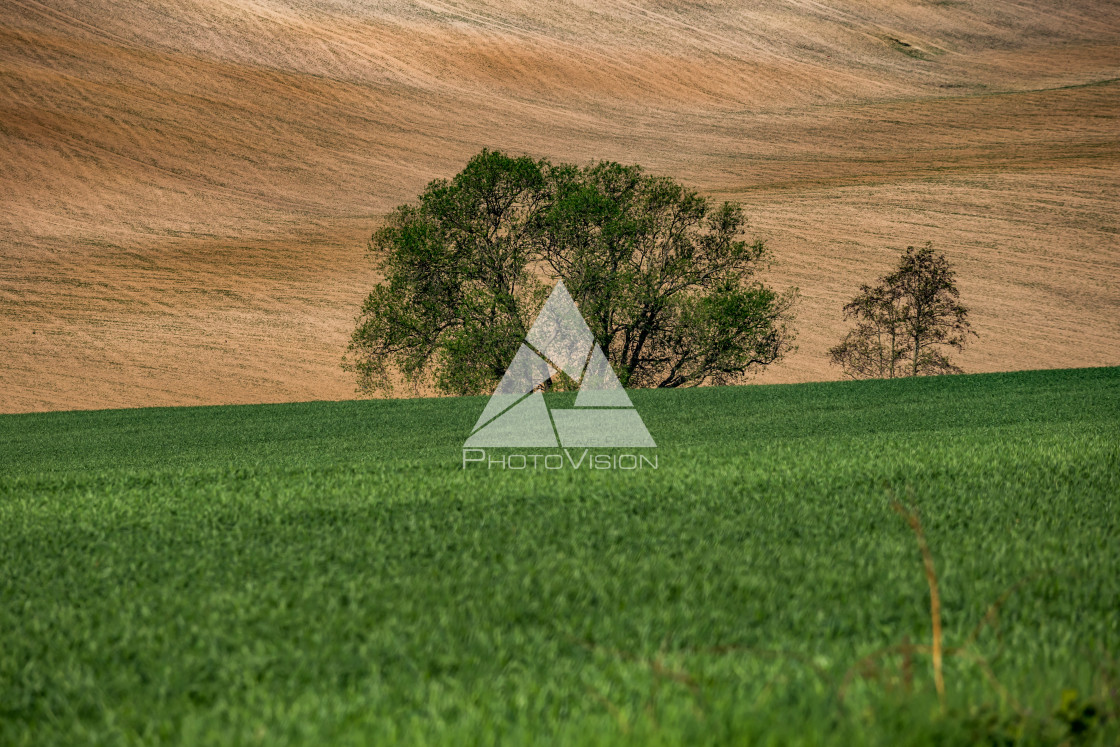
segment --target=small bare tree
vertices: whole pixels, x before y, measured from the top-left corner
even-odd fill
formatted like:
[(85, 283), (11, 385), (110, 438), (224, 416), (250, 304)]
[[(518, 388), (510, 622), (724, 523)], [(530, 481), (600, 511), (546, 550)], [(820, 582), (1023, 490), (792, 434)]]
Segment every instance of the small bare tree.
[(838, 345), (829, 350), (831, 361), (841, 367), (851, 378), (884, 378), (961, 373), (961, 369), (950, 361), (945, 348), (962, 350), (969, 335), (976, 336), (968, 320), (968, 310), (960, 302), (954, 273), (943, 253), (933, 251), (931, 243), (919, 248), (907, 247), (897, 270), (881, 279), (875, 286), (863, 285), (858, 295), (844, 307), (844, 319), (855, 319), (856, 325)]

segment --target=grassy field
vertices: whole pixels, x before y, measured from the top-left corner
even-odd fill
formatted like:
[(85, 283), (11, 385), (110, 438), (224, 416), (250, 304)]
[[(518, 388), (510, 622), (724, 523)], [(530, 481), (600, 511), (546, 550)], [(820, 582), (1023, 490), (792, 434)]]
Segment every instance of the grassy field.
[[(633, 392), (633, 398), (657, 443), (658, 469), (627, 472), (460, 469), (460, 447), (485, 402), (480, 398), (76, 412), (0, 416), (0, 743), (376, 744), (393, 743), (876, 744), (1118, 742), (1120, 622), (1120, 369), (1108, 368), (873, 382)], [(918, 509), (936, 566), (947, 649), (966, 647), (945, 657), (946, 703), (941, 711), (926, 650), (874, 656), (883, 647), (930, 644), (929, 592), (915, 533), (891, 508), (892, 497)], [(971, 642), (988, 606), (1013, 589)]]

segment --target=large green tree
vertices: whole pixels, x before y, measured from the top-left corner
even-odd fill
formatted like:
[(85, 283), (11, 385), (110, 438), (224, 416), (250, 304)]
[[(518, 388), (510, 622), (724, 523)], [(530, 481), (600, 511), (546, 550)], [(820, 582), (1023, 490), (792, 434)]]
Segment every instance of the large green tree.
[(640, 167), (607, 162), (581, 167), (482, 151), (454, 179), (431, 182), (416, 204), (398, 207), (370, 241), (370, 249), (380, 260), (384, 279), (364, 302), (345, 362), (357, 374), (360, 388), (369, 391), (390, 389), (396, 377), (414, 383), (431, 383), (441, 392), (466, 394), (490, 391), (505, 370), (555, 279), (563, 280), (622, 381), (629, 387), (669, 387), (741, 381), (752, 371), (779, 360), (791, 348), (794, 290), (778, 293), (755, 277), (769, 256), (763, 242), (745, 240), (746, 219), (740, 207), (731, 203), (715, 204), (671, 179), (647, 175)]
[(429, 381), (441, 392), (467, 394), (483, 392), (491, 387), (511, 361), (547, 289), (529, 267), (534, 255), (535, 229), (546, 194), (543, 163), (484, 150), (451, 180), (432, 181), (415, 205), (400, 205), (370, 240), (368, 250), (379, 260), (384, 279), (364, 301), (345, 364), (357, 373), (360, 388), (367, 391), (391, 390), (396, 377), (414, 383)]

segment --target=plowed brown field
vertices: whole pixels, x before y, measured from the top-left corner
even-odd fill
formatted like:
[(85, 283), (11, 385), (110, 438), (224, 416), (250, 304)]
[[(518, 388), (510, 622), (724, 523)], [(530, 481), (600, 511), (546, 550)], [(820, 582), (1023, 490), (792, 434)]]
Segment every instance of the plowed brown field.
[(755, 380), (773, 383), (837, 378), (824, 353), (844, 332), (840, 308), (860, 285), (887, 270), (904, 246), (931, 240), (955, 262), (980, 340), (958, 360), (969, 371), (1120, 364), (1120, 7), (1110, 2), (852, 2), (469, 2), (361, 3), (344, 0), (237, 1), (201, 0), (0, 0), (0, 411), (348, 398), (354, 383), (338, 366), (358, 305), (376, 277), (363, 248), (380, 215), (415, 196), (429, 179), (452, 175), (482, 146), (575, 162), (604, 159), (634, 162), (745, 206), (776, 255), (768, 280), (800, 287), (799, 351)]

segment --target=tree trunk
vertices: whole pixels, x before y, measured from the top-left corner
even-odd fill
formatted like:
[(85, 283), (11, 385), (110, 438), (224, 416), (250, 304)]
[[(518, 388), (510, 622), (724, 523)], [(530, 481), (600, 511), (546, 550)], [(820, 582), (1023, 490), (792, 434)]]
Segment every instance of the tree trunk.
[(918, 374), (919, 356), (921, 333), (917, 330), (921, 329), (923, 314), (922, 303), (915, 303), (914, 316), (913, 349), (912, 376), (917, 378)]

